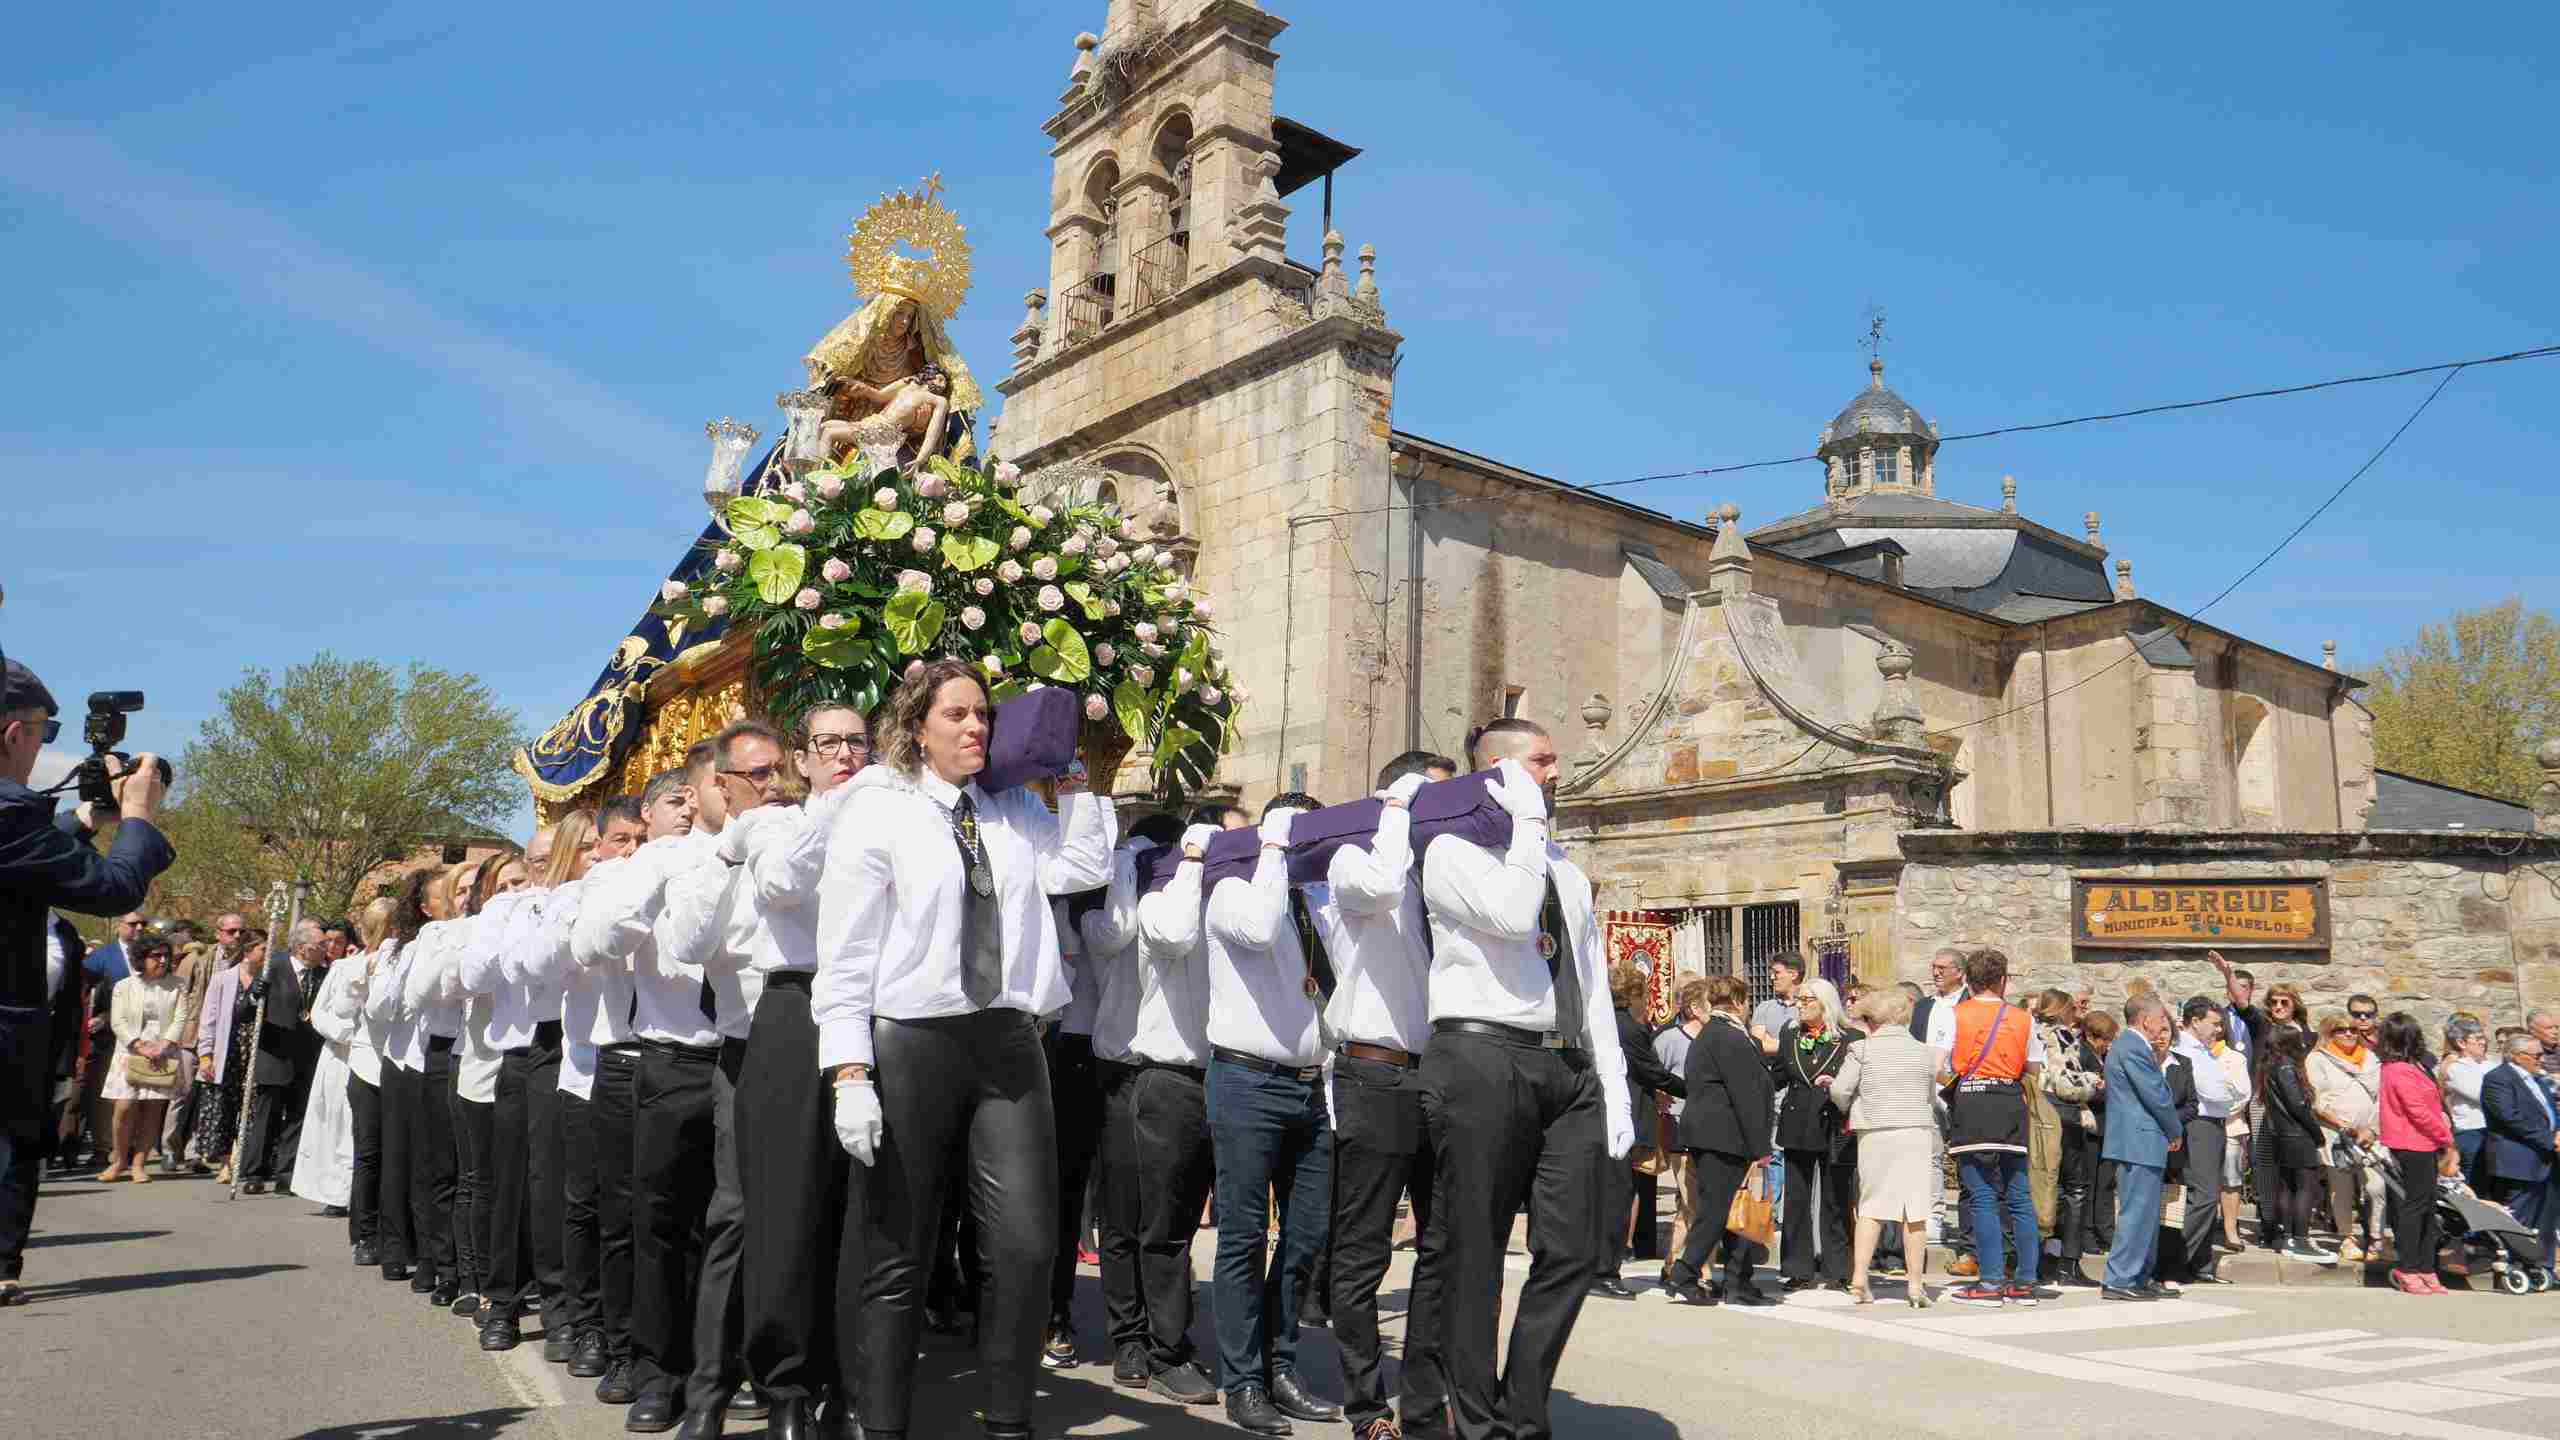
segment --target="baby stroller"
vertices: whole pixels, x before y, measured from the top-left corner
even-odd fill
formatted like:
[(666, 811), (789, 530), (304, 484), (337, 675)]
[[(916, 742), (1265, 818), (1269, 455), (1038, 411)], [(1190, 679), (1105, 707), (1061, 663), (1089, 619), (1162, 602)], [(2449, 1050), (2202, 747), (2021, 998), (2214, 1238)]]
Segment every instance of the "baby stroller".
[[(2509, 1295), (2517, 1295), (2550, 1290), (2556, 1281), (2553, 1272), (2539, 1264), (2539, 1236), (2501, 1205), (2479, 1197), (2459, 1178), (2440, 1177), (2437, 1182), (2436, 1215), (2444, 1234), (2461, 1237), (2466, 1254), (2474, 1245), (2486, 1245), (2491, 1253), (2492, 1284)], [(2396, 1165), (2380, 1166), (2386, 1191), (2395, 1202), (2405, 1193)], [(2351, 1141), (2341, 1141), (2339, 1152), (2367, 1160), (2371, 1156)], [(2410, 1257), (2403, 1256), (2400, 1264), (2410, 1264)]]

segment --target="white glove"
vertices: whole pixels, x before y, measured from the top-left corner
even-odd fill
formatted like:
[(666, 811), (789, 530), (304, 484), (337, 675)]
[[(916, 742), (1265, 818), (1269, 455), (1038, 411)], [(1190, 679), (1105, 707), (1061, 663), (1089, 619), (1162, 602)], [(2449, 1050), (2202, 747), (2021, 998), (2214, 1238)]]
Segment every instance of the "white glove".
[(1548, 817), (1544, 793), (1516, 760), (1506, 759), (1497, 766), (1497, 782), (1490, 787), (1493, 797), (1516, 821), (1543, 821)]
[(1186, 829), (1181, 840), (1182, 851), (1186, 857), (1203, 855), (1210, 842), (1219, 833), (1216, 827), (1206, 824), (1193, 824)]
[(1406, 775), (1377, 793), (1375, 798), (1391, 802), (1400, 807), (1408, 807), (1413, 797), (1426, 781), (1426, 777), (1419, 775)]
[(718, 860), (731, 865), (742, 864), (751, 856), (755, 832), (772, 817), (783, 813), (784, 806), (760, 806), (730, 817), (716, 840), (716, 853)]
[(1629, 1091), (1624, 1077), (1612, 1077), (1602, 1080), (1606, 1115), (1607, 1152), (1612, 1161), (1624, 1160), (1634, 1147), (1635, 1136)]
[(1290, 840), (1290, 825), (1300, 812), (1297, 808), (1283, 807), (1269, 812), (1262, 820), (1258, 828), (1262, 845), (1286, 848)]
[(866, 1166), (873, 1163), (884, 1132), (882, 1107), (875, 1085), (868, 1081), (842, 1080), (835, 1084), (834, 1129), (841, 1145), (858, 1162)]

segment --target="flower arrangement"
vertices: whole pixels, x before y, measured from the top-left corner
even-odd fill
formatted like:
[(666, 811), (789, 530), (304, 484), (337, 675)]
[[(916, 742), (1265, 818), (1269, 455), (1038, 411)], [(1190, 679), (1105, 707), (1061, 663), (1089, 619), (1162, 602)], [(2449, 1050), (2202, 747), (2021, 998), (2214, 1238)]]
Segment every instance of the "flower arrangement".
[(1205, 785), (1231, 742), (1238, 698), (1209, 622), (1214, 609), (1112, 504), (1023, 503), (1019, 468), (1007, 462), (986, 473), (936, 456), (914, 471), (876, 467), (857, 446), (842, 462), (727, 503), (721, 517), (728, 535), (697, 582), (667, 581), (658, 608), (669, 617), (727, 621), (752, 639), (752, 675), (771, 715), (787, 723), (824, 702), (871, 711), (907, 671), (946, 654), (977, 662), (997, 703), (1040, 685), (1067, 686), (1083, 696), (1088, 761), (1100, 786), (1130, 745), (1152, 747), (1154, 787), (1169, 796)]

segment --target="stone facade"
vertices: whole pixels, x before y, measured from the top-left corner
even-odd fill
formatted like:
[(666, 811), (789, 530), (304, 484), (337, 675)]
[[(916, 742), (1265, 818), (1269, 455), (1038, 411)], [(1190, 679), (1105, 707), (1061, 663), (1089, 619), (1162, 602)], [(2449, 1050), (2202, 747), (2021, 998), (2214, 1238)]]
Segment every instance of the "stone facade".
[(1993, 946), (2012, 961), (2012, 992), (2093, 985), (2107, 1005), (2122, 1002), (2125, 981), (2139, 974), (2171, 1001), (2222, 991), (2202, 949), (2113, 949), (2072, 945), (2075, 880), (2320, 880), (2328, 883), (2332, 939), (2327, 952), (2231, 947), (2225, 955), (2255, 975), (2260, 991), (2279, 981), (2297, 985), (2315, 1018), (2342, 1009), (2350, 993), (2374, 994), (2386, 1010), (2408, 1009), (2437, 1034), (2447, 1013), (2463, 1008), (2507, 1024), (2528, 1005), (2560, 998), (2554, 964), (2555, 917), (2537, 868), (2560, 857), (2560, 842), (2425, 832), (2338, 834), (2200, 834), (2155, 831), (1979, 832), (1929, 831), (1901, 837), (1905, 857), (1895, 909), (1899, 953), (1923, 961), (1940, 946)]

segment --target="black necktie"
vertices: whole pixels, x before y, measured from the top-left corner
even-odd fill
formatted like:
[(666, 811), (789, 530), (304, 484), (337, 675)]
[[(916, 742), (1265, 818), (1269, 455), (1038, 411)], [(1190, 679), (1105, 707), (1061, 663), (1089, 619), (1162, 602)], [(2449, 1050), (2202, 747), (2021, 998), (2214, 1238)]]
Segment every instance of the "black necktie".
[(1319, 1002), (1330, 998), (1336, 986), (1336, 976), (1318, 931), (1306, 906), (1303, 892), (1292, 886), (1288, 893), (1290, 910), (1306, 963), (1308, 976), (1317, 988)]
[(1584, 1042), (1585, 1008), (1577, 964), (1556, 881), (1551, 871), (1546, 881), (1546, 894), (1541, 917), (1541, 926), (1557, 1012), (1556, 1030), (1570, 1046), (1580, 1048)]
[(950, 817), (964, 867), (961, 954), (964, 994), (972, 1006), (982, 1009), (990, 1005), (1001, 991), (1003, 970), (1001, 926), (993, 894), (992, 871), (985, 854), (971, 793), (963, 788)]

